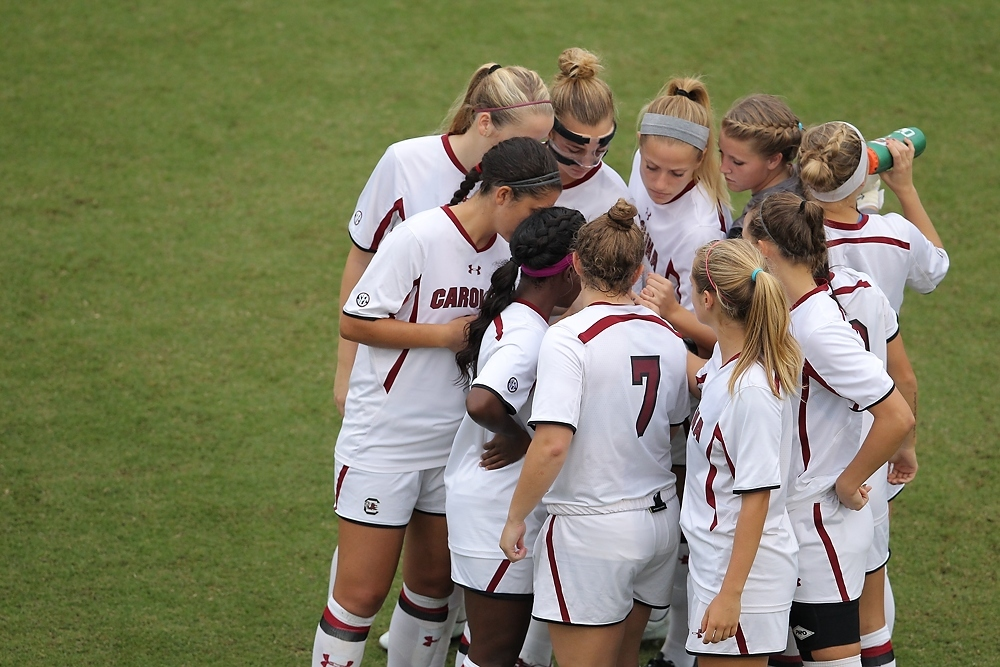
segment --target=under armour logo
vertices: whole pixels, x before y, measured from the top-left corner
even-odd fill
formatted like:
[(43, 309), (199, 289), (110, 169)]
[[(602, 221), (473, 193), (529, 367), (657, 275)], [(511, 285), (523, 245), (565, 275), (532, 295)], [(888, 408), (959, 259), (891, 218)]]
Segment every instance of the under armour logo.
[(435, 638), (432, 636), (425, 636), (422, 645), (426, 647), (431, 647), (435, 643), (439, 642), (441, 638)]
[(329, 654), (323, 654), (323, 659), (320, 664), (323, 667), (351, 667), (354, 663), (353, 659), (349, 661), (345, 663), (341, 663), (333, 662), (330, 658)]
[(482, 267), (480, 266), (474, 266), (470, 264), (469, 266), (468, 264), (468, 270), (469, 274), (473, 274), (474, 273), (477, 275), (481, 275), (481, 271)]

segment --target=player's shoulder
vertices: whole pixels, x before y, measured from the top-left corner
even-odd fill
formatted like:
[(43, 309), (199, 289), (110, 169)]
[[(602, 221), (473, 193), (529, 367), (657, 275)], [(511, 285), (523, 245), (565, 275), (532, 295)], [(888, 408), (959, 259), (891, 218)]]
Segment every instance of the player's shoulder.
[(387, 148), (386, 153), (390, 153), (397, 159), (402, 160), (411, 159), (415, 156), (423, 156), (437, 151), (444, 152), (444, 147), (441, 135), (429, 135), (405, 139), (392, 144)]

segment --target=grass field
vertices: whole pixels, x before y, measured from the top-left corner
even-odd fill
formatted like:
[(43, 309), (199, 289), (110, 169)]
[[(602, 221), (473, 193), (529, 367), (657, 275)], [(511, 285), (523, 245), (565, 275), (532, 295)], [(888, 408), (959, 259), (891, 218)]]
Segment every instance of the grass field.
[[(332, 399), (340, 272), (349, 243), (345, 228), (358, 193), (385, 145), (434, 130), (476, 66), (487, 61), (530, 66), (551, 79), (560, 50), (582, 45), (603, 55), (624, 128), (632, 127), (639, 108), (673, 73), (702, 73), (721, 115), (732, 100), (754, 90), (782, 94), (807, 123), (846, 118), (872, 136), (908, 124), (925, 129), (930, 147), (916, 165), (916, 183), (952, 257), (951, 274), (932, 296), (909, 295), (902, 318), (906, 341), (920, 380), (920, 476), (896, 503), (891, 571), (897, 599), (896, 651), (900, 665), (1000, 665), (998, 389), (996, 269), (1000, 264), (997, 216), (1000, 10), (991, 2), (692, 3), (506, 2), (343, 2), (339, 1), (0, 2), (0, 665), (286, 665), (307, 663), (336, 539), (332, 500), (332, 452), (339, 422)], [(627, 130), (615, 140), (608, 162), (626, 175), (634, 141)], [(370, 665), (385, 660), (378, 648), (368, 648)]]

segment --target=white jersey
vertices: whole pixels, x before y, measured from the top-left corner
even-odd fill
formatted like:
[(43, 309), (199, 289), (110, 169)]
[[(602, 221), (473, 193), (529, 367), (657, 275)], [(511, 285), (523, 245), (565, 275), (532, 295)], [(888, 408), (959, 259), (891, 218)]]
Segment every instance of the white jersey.
[[(899, 334), (898, 318), (885, 295), (868, 275), (845, 267), (837, 267), (835, 272), (830, 273), (830, 286), (839, 304), (846, 314), (849, 323), (861, 337), (865, 347), (882, 361), (883, 367), (887, 369), (888, 359), (887, 345)], [(869, 496), (873, 517), (876, 523), (887, 516), (889, 489), (887, 477), (889, 464), (885, 464), (871, 476), (868, 482), (873, 489)], [(874, 420), (870, 413), (866, 411), (862, 414), (862, 425), (861, 442), (866, 438)]]
[(935, 247), (914, 225), (899, 214), (889, 213), (885, 215), (860, 214), (858, 223), (824, 222), (830, 263), (831, 267), (844, 266), (866, 273), (871, 276), (888, 298), (893, 309), (898, 313), (904, 298), (904, 285), (921, 293), (930, 293), (944, 279), (949, 267), (949, 257), (944, 249)]
[(674, 284), (677, 301), (686, 309), (693, 312), (690, 275), (696, 251), (709, 242), (726, 238), (727, 229), (732, 224), (730, 210), (711, 198), (704, 185), (692, 182), (670, 202), (661, 205), (653, 202), (643, 185), (640, 174), (640, 153), (636, 152), (629, 181), (629, 191), (638, 210), (639, 222), (647, 234), (646, 259), (652, 271), (671, 280)]
[[(407, 472), (445, 466), (456, 430), (465, 412), (463, 389), (456, 383), (459, 375), (453, 352), (445, 348), (394, 349), (360, 345), (351, 376), (343, 424), (337, 442), (337, 457), (343, 464), (373, 472)], [(510, 258), (508, 242), (496, 235), (478, 250), (448, 207), (441, 207), (420, 213), (398, 227), (385, 241), (354, 289), (344, 307), (344, 316), (373, 319), (393, 318), (415, 323), (443, 324), (478, 311), (495, 268)]]
[(348, 227), (352, 242), (362, 250), (373, 253), (377, 251), (386, 235), (407, 217), (429, 209), (448, 204), (466, 176), (466, 171), (453, 152), (448, 135), (434, 135), (403, 140), (389, 146), (372, 173), (360, 196), (354, 213)]
[(619, 198), (631, 200), (627, 186), (618, 173), (608, 165), (602, 162), (583, 177), (564, 186), (555, 205), (580, 211), (587, 222), (592, 221), (605, 214), (616, 204)]
[[(487, 470), (480, 466), (483, 445), (494, 437), (493, 433), (478, 424), (466, 413), (456, 434), (445, 471), (446, 509), (449, 525), (448, 538), (450, 550), (460, 555), (501, 559), (505, 557), (497, 544), (506, 521), (507, 511), (523, 465), (523, 459), (499, 469)], [(526, 424), (531, 410), (531, 393), (535, 383), (539, 347), (549, 324), (530, 303), (515, 301), (496, 317), (484, 333), (478, 358), (478, 373), (471, 386), (485, 389), (498, 398), (518, 423), (528, 431)], [(526, 535), (535, 537), (545, 515), (536, 512), (529, 515)]]
[(735, 358), (723, 363), (717, 345), (714, 356), (697, 376), (702, 388), (701, 403), (693, 419), (688, 441), (685, 493), (681, 511), (681, 525), (690, 547), (689, 572), (693, 590), (700, 600), (709, 604), (719, 592), (731, 558), (742, 493), (770, 490), (769, 504), (760, 543), (743, 592), (741, 602), (743, 611), (756, 613), (788, 609), (795, 591), (798, 547), (786, 509), (786, 483), (792, 450), (794, 423), (793, 394), (785, 394), (779, 399), (772, 393), (763, 367), (756, 363), (740, 377), (730, 394), (729, 382), (737, 363)]
[(804, 296), (791, 307), (791, 332), (802, 349), (804, 361), (791, 468), (791, 482), (788, 495), (790, 509), (814, 502), (833, 489), (837, 478), (856, 455), (861, 445), (862, 418), (860, 413), (887, 398), (895, 387), (879, 359), (864, 348), (860, 337), (847, 321), (842, 310), (833, 298), (828, 285), (822, 284)]
[(573, 428), (574, 434), (565, 463), (543, 501), (550, 514), (591, 514), (648, 508), (641, 502), (660, 491), (663, 503), (676, 496), (670, 458), (670, 426), (681, 424), (688, 416), (688, 393), (686, 381), (686, 349), (680, 337), (663, 319), (640, 305), (595, 303), (553, 325), (545, 335), (539, 355), (537, 385), (529, 425), (558, 424)]

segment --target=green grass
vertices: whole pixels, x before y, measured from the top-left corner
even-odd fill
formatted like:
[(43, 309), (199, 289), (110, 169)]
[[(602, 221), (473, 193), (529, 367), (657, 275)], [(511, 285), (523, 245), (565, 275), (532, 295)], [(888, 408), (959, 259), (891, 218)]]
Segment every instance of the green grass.
[[(103, 665), (304, 664), (308, 659), (336, 535), (332, 501), (332, 449), (339, 423), (332, 401), (340, 272), (349, 243), (345, 226), (366, 177), (389, 142), (433, 131), (475, 67), (489, 60), (532, 67), (550, 79), (560, 50), (576, 44), (602, 53), (624, 129), (672, 73), (702, 73), (720, 115), (732, 100), (753, 90), (783, 94), (807, 124), (844, 117), (872, 135), (910, 124), (926, 130), (930, 146), (915, 168), (918, 188), (952, 256), (952, 272), (935, 294), (908, 296), (903, 318), (906, 341), (921, 383), (920, 477), (895, 504), (892, 574), (899, 612), (895, 640), (900, 664), (999, 665), (997, 442), (998, 393), (996, 267), (1000, 265), (996, 160), (1000, 15), (991, 2), (689, 3), (508, 2), (164, 2), (6, 2), (0, 7), (0, 665)], [(626, 130), (615, 142), (608, 161), (626, 176), (634, 141)], [(370, 647), (372, 665), (384, 654)]]

